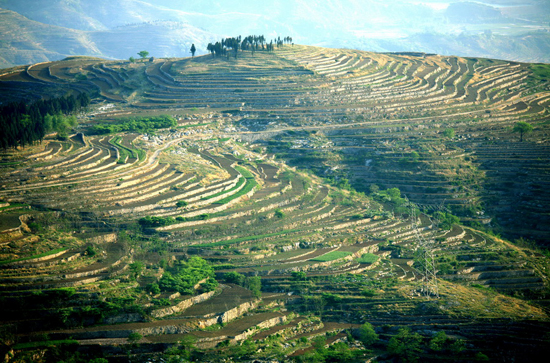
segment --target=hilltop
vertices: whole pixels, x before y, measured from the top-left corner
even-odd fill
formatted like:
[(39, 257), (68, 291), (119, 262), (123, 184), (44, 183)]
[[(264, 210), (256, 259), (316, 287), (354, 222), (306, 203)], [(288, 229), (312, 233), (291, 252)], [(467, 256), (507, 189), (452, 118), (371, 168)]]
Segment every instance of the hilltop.
[[(272, 51), (238, 52), (237, 56), (154, 59), (131, 62), (79, 57), (4, 70), (0, 78), (0, 93), (4, 101), (33, 101), (46, 95), (55, 104), (57, 97), (89, 93), (93, 101), (86, 111), (78, 113), (79, 125), (65, 137), (46, 136), (41, 143), (1, 154), (2, 247), (0, 294), (3, 304), (3, 348), (20, 359), (41, 351), (45, 361), (78, 353), (89, 358), (139, 355), (138, 359), (160, 361), (160, 355), (214, 361), (223, 359), (297, 361), (308, 359), (347, 361), (404, 356), (393, 346), (408, 334), (418, 333), (418, 347), (410, 351), (423, 359), (481, 360), (485, 355), (495, 360), (531, 361), (548, 348), (548, 258), (543, 247), (550, 242), (548, 214), (548, 128), (550, 96), (547, 65), (414, 53), (379, 53), (284, 44)], [(369, 343), (358, 329), (368, 321), (381, 339)], [(513, 131), (520, 120), (534, 127), (522, 137)]]

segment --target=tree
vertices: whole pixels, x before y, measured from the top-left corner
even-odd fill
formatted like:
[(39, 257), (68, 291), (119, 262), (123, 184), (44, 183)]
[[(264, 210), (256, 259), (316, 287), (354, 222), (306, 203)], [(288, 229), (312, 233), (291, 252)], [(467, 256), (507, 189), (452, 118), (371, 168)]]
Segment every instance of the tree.
[(134, 63), (135, 62), (135, 58), (134, 57), (130, 57), (129, 59), (130, 63)]
[(389, 353), (399, 357), (401, 362), (414, 362), (418, 361), (419, 355), (422, 351), (421, 345), (422, 343), (422, 337), (420, 334), (411, 332), (410, 328), (402, 328), (398, 330), (398, 334), (391, 338), (388, 344), (387, 349)]
[(373, 327), (370, 323), (366, 322), (359, 328), (358, 335), (359, 339), (365, 346), (369, 346), (375, 343), (378, 339), (379, 338), (375, 331)]
[(143, 59), (147, 58), (149, 54), (149, 52), (144, 50), (137, 53), (142, 59)]
[(145, 267), (145, 266), (142, 262), (138, 261), (135, 262), (130, 264), (129, 267), (131, 274), (130, 274), (133, 279), (137, 279), (138, 275), (139, 277), (143, 271)]
[(244, 283), (245, 287), (251, 290), (254, 297), (256, 298), (260, 298), (261, 296), (261, 287), (262, 285), (260, 276), (254, 276), (250, 277), (246, 277)]
[(445, 349), (446, 344), (447, 344), (449, 339), (448, 338), (444, 331), (440, 331), (430, 340), (429, 345), (430, 349), (434, 350), (435, 351), (441, 351)]
[(192, 55), (192, 57), (194, 57), (196, 50), (196, 48), (194, 44), (193, 43), (190, 49), (190, 51)]
[(523, 140), (523, 135), (526, 134), (531, 133), (533, 130), (533, 126), (527, 122), (521, 121), (515, 124), (513, 128), (513, 132), (518, 133), (520, 133), (520, 142), (524, 141)]
[(443, 133), (445, 137), (449, 138), (450, 139), (454, 138), (455, 134), (455, 132), (453, 128), (446, 128)]

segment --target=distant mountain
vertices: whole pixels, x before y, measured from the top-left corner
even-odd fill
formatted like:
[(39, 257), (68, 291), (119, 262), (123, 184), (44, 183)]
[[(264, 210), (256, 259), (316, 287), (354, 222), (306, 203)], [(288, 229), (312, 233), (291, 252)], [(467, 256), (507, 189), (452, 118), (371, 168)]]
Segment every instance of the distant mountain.
[(88, 31), (105, 30), (130, 24), (159, 20), (182, 20), (172, 10), (164, 9), (139, 0), (13, 0), (0, 0), (0, 8), (10, 9), (19, 13), (30, 19), (44, 23), (68, 28)]
[[(153, 21), (149, 19), (145, 23), (139, 17), (130, 15), (124, 17), (126, 25), (109, 28), (101, 21), (102, 17), (95, 19), (88, 16), (74, 17), (72, 25), (85, 28), (94, 27), (101, 30), (87, 31), (48, 24), (29, 19), (17, 12), (0, 9), (0, 68), (6, 68), (15, 65), (36, 63), (45, 61), (58, 60), (73, 55), (86, 55), (120, 59), (126, 59), (132, 56), (137, 57), (137, 51), (148, 50), (152, 56), (161, 57), (182, 57), (190, 55), (189, 51), (191, 44), (195, 43), (198, 49), (197, 54), (204, 54), (208, 43), (218, 38), (218, 36), (192, 26), (187, 23), (179, 21)], [(69, 20), (74, 9), (63, 7), (67, 12), (60, 12), (60, 18), (49, 23), (55, 23), (69, 25), (64, 19)], [(46, 10), (44, 14), (48, 14), (51, 9), (59, 9), (63, 2), (59, 1)], [(40, 14), (36, 10), (26, 12)], [(130, 20), (141, 22), (131, 24)]]
[[(25, 63), (37, 59), (58, 59), (60, 55), (82, 51), (84, 55), (101, 55), (107, 57), (126, 58), (145, 48), (154, 56), (186, 56), (191, 43), (195, 43), (199, 54), (206, 52), (207, 42), (229, 36), (262, 34), (269, 38), (291, 35), (296, 43), (334, 47), (345, 47), (377, 51), (419, 51), (477, 57), (503, 58), (511, 60), (550, 62), (550, 55), (547, 45), (550, 41), (550, 3), (545, 0), (491, 0), (469, 1), (447, 0), (280, 0), (269, 2), (249, 0), (24, 0), (0, 0), (0, 8), (12, 10), (35, 22), (22, 28), (38, 40), (32, 48), (22, 39), (27, 35), (15, 33), (1, 34), (0, 53), (4, 59), (2, 66)], [(43, 34), (51, 35), (49, 42), (37, 31), (39, 22), (44, 26), (55, 26)], [(7, 14), (3, 13), (0, 21), (10, 23)], [(33, 49), (37, 54), (26, 54)], [(68, 29), (60, 33), (60, 27)]]
[(45, 24), (30, 20), (15, 12), (6, 10), (0, 9), (0, 67), (4, 68), (19, 64), (29, 64), (53, 60), (58, 60), (70, 55), (102, 55), (102, 53), (91, 41), (86, 33), (79, 31)]

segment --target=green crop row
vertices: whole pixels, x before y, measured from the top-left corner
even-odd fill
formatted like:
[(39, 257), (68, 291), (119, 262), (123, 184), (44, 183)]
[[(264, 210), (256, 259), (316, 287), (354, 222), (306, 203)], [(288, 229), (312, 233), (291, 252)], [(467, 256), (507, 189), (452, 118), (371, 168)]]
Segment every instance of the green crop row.
[(227, 193), (230, 193), (235, 190), (242, 186), (246, 181), (246, 179), (242, 177), (241, 176), (235, 186), (228, 190), (219, 192), (215, 194), (205, 197), (201, 198), (202, 200), (206, 200), (214, 198)]
[(326, 262), (340, 259), (348, 256), (352, 254), (351, 252), (343, 251), (333, 251), (326, 254), (319, 256), (315, 258), (311, 259), (311, 261), (322, 262)]
[(12, 260), (0, 261), (0, 265), (3, 265), (11, 263), (16, 262), (24, 261), (33, 259), (38, 258), (44, 257), (58, 253), (67, 250), (63, 248), (58, 248), (60, 249), (56, 249), (40, 254), (31, 256), (19, 259)]
[(253, 179), (254, 177), (254, 175), (247, 169), (243, 167), (239, 166), (235, 166), (235, 169), (244, 177), (248, 179)]
[(130, 148), (122, 144), (121, 143), (121, 137), (117, 136), (112, 139), (108, 142), (110, 143), (119, 149), (120, 156), (119, 161), (124, 160), (128, 157), (128, 158), (132, 157), (137, 159), (142, 160), (145, 158), (145, 152), (142, 150)]
[(236, 193), (214, 203), (217, 204), (225, 204), (233, 200), (246, 194), (255, 188), (258, 184), (255, 179), (246, 179), (246, 185), (240, 190)]
[(280, 235), (292, 233), (301, 231), (301, 229), (295, 229), (291, 230), (283, 231), (278, 232), (260, 235), (251, 236), (243, 237), (235, 239), (216, 242), (213, 243), (201, 244), (200, 247), (216, 247), (229, 245), (238, 243), (243, 242), (251, 241), (264, 238), (274, 237)]

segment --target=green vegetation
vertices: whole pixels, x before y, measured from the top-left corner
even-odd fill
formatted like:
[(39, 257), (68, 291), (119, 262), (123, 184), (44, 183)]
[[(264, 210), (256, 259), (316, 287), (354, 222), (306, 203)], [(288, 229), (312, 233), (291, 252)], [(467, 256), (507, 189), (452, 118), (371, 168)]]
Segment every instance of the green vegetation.
[(129, 119), (125, 119), (113, 124), (101, 124), (92, 126), (89, 130), (89, 133), (96, 135), (100, 135), (123, 132), (129, 132), (150, 133), (154, 130), (159, 129), (169, 128), (177, 126), (176, 120), (171, 116), (165, 115), (160, 116), (146, 117), (137, 117)]
[(113, 145), (116, 146), (119, 151), (120, 156), (118, 162), (123, 164), (129, 158), (135, 158), (140, 160), (144, 160), (144, 152), (145, 151), (127, 147), (121, 143), (122, 139), (119, 135), (108, 141)]
[[(42, 331), (80, 341), (94, 337), (120, 337), (119, 345), (108, 344), (100, 350), (109, 360), (222, 362), (227, 361), (363, 362), (375, 359), (390, 361), (481, 361), (501, 356), (537, 361), (517, 348), (527, 340), (535, 353), (544, 347), (547, 294), (548, 261), (545, 252), (524, 239), (512, 244), (498, 236), (517, 204), (532, 210), (530, 219), (518, 213), (512, 217), (530, 222), (513, 232), (521, 234), (535, 226), (540, 237), (546, 235), (545, 194), (547, 106), (545, 94), (537, 94), (543, 83), (525, 77), (527, 64), (489, 60), (407, 54), (401, 55), (291, 46), (272, 52), (238, 51), (238, 61), (209, 56), (181, 59), (162, 59), (150, 64), (76, 59), (68, 63), (46, 63), (0, 76), (4, 79), (43, 79), (35, 94), (55, 76), (55, 89), (64, 90), (66, 78), (75, 89), (100, 87), (92, 106), (95, 117), (80, 115), (83, 133), (62, 142), (49, 135), (42, 145), (3, 151), (1, 163), (21, 162), (21, 166), (4, 169), (0, 191), (1, 200), (33, 206), (23, 211), (2, 211), (2, 227), (19, 226), (21, 217), (30, 228), (1, 235), (0, 337), (11, 361), (34, 361), (102, 363), (94, 347), (41, 346), (12, 350), (19, 343), (50, 340)], [(440, 298), (435, 299), (424, 289), (426, 249), (419, 245), (419, 236), (435, 241), (434, 256)], [(516, 142), (511, 126), (521, 119), (538, 128), (525, 145)], [(10, 265), (12, 261), (39, 256), (43, 251), (75, 251), (56, 258)], [(144, 160), (116, 166), (110, 156), (114, 146), (122, 159)], [(99, 122), (100, 136), (86, 132)], [(411, 218), (416, 218), (418, 231), (411, 230)], [(86, 81), (77, 81), (75, 74), (86, 74)], [(457, 325), (464, 340), (456, 339)], [(476, 228), (459, 225), (462, 219)], [(163, 131), (155, 121), (169, 125)], [(115, 134), (132, 129), (132, 135)]]
[(187, 206), (188, 204), (189, 203), (183, 200), (181, 200), (177, 202), (176, 205), (177, 208), (183, 208)]
[(513, 128), (513, 132), (521, 134), (520, 135), (520, 142), (523, 142), (523, 136), (532, 132), (533, 132), (533, 126), (527, 122), (521, 121), (515, 124)]
[(19, 262), (45, 257), (56, 254), (67, 250), (64, 248), (57, 248), (59, 249), (50, 250), (50, 251), (39, 254), (26, 257), (18, 259), (2, 261), (0, 261), (0, 265), (11, 264), (9, 263)]
[(247, 194), (248, 193), (254, 189), (258, 184), (255, 179), (246, 179), (246, 183), (244, 187), (240, 190), (237, 192), (227, 197), (216, 202), (214, 203), (219, 204), (226, 204), (235, 199)]
[(143, 50), (145, 51), (141, 51), (137, 53), (142, 59), (144, 59), (148, 57), (149, 53), (150, 52)]
[(379, 337), (370, 323), (366, 322), (359, 328), (358, 334), (358, 338), (365, 346), (369, 346), (377, 342)]
[(343, 251), (332, 251), (325, 254), (312, 259), (310, 260), (313, 261), (322, 262), (326, 262), (341, 259), (350, 255), (351, 255), (351, 252)]
[(380, 257), (371, 253), (366, 253), (368, 254), (363, 254), (361, 257), (356, 260), (359, 263), (368, 264), (372, 264), (378, 261)]
[(455, 130), (452, 128), (448, 128), (444, 130), (444, 136), (450, 139), (453, 139), (455, 136)]
[(138, 223), (143, 227), (158, 227), (165, 226), (167, 225), (176, 223), (176, 219), (172, 217), (166, 217), (147, 216), (140, 219), (139, 219)]
[(538, 81), (547, 82), (550, 80), (550, 65), (546, 64), (530, 64), (529, 66), (532, 71), (534, 76)]
[(200, 247), (212, 247), (227, 246), (233, 244), (261, 239), (266, 238), (278, 236), (285, 234), (288, 234), (301, 231), (301, 229), (295, 229), (291, 230), (283, 231), (272, 233), (259, 235), (243, 237), (235, 239), (228, 240), (211, 243), (201, 244)]
[(214, 275), (214, 271), (211, 265), (203, 259), (199, 257), (192, 257), (187, 261), (183, 261), (171, 271), (166, 271), (161, 278), (159, 282), (159, 286), (162, 291), (170, 291), (179, 292), (183, 294), (195, 294), (194, 286), (198, 284), (201, 280), (206, 280), (206, 284), (201, 285), (203, 291), (211, 291), (216, 288), (217, 284), (213, 279)]
[(243, 167), (239, 166), (235, 166), (235, 168), (244, 178), (249, 179), (254, 179), (254, 175), (247, 169)]
[(33, 102), (28, 104), (24, 102), (14, 102), (0, 106), (0, 148), (5, 149), (20, 146), (25, 146), (33, 144), (38, 141), (42, 141), (47, 133), (54, 131), (58, 133), (58, 137), (62, 139), (66, 139), (70, 128), (76, 126), (77, 122), (76, 117), (70, 115), (86, 108), (90, 102), (90, 96), (86, 93), (81, 93), (76, 97), (72, 95)]
[(234, 191), (241, 187), (246, 181), (246, 179), (242, 177), (240, 177), (237, 182), (235, 186), (229, 189), (230, 190), (221, 191), (212, 195), (211, 195), (201, 198), (201, 200), (206, 200), (218, 197), (219, 196), (226, 194), (229, 194)]

